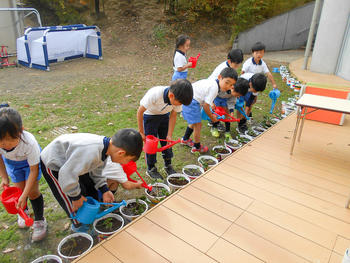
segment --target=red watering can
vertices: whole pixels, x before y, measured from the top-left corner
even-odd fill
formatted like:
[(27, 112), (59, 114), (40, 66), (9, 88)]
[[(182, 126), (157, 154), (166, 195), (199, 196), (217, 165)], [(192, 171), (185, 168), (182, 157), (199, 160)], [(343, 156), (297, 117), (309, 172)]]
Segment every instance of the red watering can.
[(192, 64), (191, 68), (195, 68), (199, 57), (200, 57), (200, 53), (196, 56), (198, 57), (191, 57), (189, 58), (189, 62), (192, 62)]
[[(159, 139), (156, 137), (152, 135), (147, 135), (146, 138), (143, 149), (144, 152), (148, 154), (155, 154), (158, 152), (164, 151), (165, 150), (180, 142), (181, 140), (179, 139), (175, 141), (169, 140)], [(158, 147), (158, 142), (161, 141), (166, 141), (171, 143), (166, 145), (160, 148), (156, 148)]]
[(152, 186), (148, 186), (147, 184), (138, 172), (137, 169), (136, 163), (134, 161), (130, 161), (130, 162), (126, 164), (122, 164), (122, 167), (127, 176), (128, 180), (132, 182), (138, 182), (130, 177), (135, 171), (139, 177), (142, 181), (143, 182), (142, 186), (150, 191), (152, 191)]
[(17, 187), (10, 187), (6, 185), (4, 186), (4, 190), (2, 193), (0, 198), (5, 208), (9, 214), (16, 214), (18, 213), (25, 221), (26, 226), (32, 226), (34, 221), (22, 210), (24, 209), (17, 209), (16, 206), (18, 202), (18, 200), (22, 193), (21, 189)]
[(216, 118), (219, 120), (225, 122), (238, 122), (241, 120), (239, 119), (233, 118), (233, 117), (226, 113), (225, 109), (223, 107), (217, 106), (215, 109), (215, 114), (221, 118)]

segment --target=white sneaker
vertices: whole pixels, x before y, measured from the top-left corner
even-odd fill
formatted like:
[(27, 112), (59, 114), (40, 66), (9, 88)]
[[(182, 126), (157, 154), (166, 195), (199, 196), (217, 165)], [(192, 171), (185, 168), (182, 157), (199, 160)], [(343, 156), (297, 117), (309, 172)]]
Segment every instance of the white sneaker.
[(33, 227), (32, 240), (33, 242), (38, 241), (39, 241), (45, 238), (47, 233), (47, 223), (45, 217), (44, 220), (34, 221)]
[[(25, 220), (18, 214), (17, 213), (18, 219), (17, 218), (18, 227), (21, 228), (22, 228), (22, 229), (27, 227), (25, 223)], [(25, 213), (27, 213), (26, 210)]]

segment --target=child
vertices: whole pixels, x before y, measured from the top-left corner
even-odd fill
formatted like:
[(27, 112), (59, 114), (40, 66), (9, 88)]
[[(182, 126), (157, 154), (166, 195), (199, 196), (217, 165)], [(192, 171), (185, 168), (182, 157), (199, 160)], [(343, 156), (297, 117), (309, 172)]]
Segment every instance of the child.
[(252, 57), (251, 57), (244, 62), (242, 69), (241, 74), (248, 73), (254, 73), (252, 74), (259, 73), (263, 73), (267, 75), (271, 82), (273, 87), (273, 89), (277, 88), (275, 81), (266, 64), (262, 59), (264, 55), (265, 51), (265, 47), (266, 48), (264, 44), (260, 42), (258, 42), (253, 45), (252, 50)]
[[(232, 68), (236, 70), (238, 69), (243, 60), (243, 53), (241, 49), (232, 49), (227, 56), (227, 60), (218, 65), (209, 77), (209, 79), (217, 79), (219, 74), (224, 68), (228, 67)], [(233, 117), (233, 113), (235, 104), (235, 96), (229, 92), (224, 92), (220, 91), (214, 101), (215, 106), (221, 106), (225, 108)], [(230, 132), (230, 122), (225, 122), (225, 137), (227, 141), (232, 139)], [(211, 129), (212, 136), (219, 137), (219, 133), (216, 127), (215, 129)], [(239, 84), (237, 88), (240, 90), (241, 84)], [(208, 125), (212, 126), (212, 122), (209, 122)], [(244, 84), (244, 81), (239, 81)], [(245, 93), (242, 95), (245, 95), (246, 91)]]
[[(58, 137), (51, 142), (41, 153), (41, 168), (44, 176), (54, 196), (60, 205), (65, 211), (69, 217), (83, 205), (86, 200), (85, 196), (91, 196), (98, 200), (98, 193), (97, 188), (102, 194), (103, 202), (109, 203), (114, 201), (114, 196), (107, 186), (107, 179), (103, 176), (102, 171), (105, 166), (108, 156), (110, 156), (112, 162), (124, 164), (132, 160), (136, 161), (141, 155), (143, 143), (141, 135), (135, 129), (121, 129), (111, 138), (87, 133), (65, 134)], [(75, 232), (83, 232), (87, 231), (89, 226), (80, 224), (77, 220), (72, 220), (72, 225), (71, 229)]]
[(128, 180), (127, 176), (122, 167), (119, 163), (112, 162), (110, 156), (109, 158), (108, 156), (106, 165), (102, 172), (102, 176), (107, 178), (107, 185), (110, 191), (114, 194), (115, 194), (119, 185), (120, 185), (125, 189), (129, 190), (142, 188), (142, 181), (133, 182), (129, 181)]
[[(43, 197), (39, 189), (39, 182), (41, 175), (39, 170), (40, 154), (40, 147), (34, 136), (30, 133), (23, 130), (22, 122), (20, 114), (12, 108), (6, 107), (0, 109), (0, 174), (2, 179), (1, 184), (1, 188), (5, 185), (9, 185), (9, 176), (16, 187), (22, 189), (22, 194), (19, 199), (17, 207), (22, 209), (26, 206), (28, 196), (34, 212), (35, 219), (33, 227), (32, 241), (38, 241), (45, 238), (47, 231), (47, 223), (43, 215), (44, 211), (44, 204)], [(24, 219), (18, 215), (18, 225), (21, 229), (26, 227)]]
[(172, 77), (172, 81), (174, 81), (178, 79), (185, 79), (187, 78), (188, 68), (192, 67), (192, 62), (187, 62), (186, 56), (186, 52), (189, 50), (190, 46), (190, 38), (186, 35), (181, 35), (177, 37), (176, 42), (176, 47), (174, 53), (173, 61), (173, 65), (174, 73)]
[[(249, 90), (245, 96), (241, 98), (244, 99), (246, 108), (245, 111), (247, 116), (251, 115), (252, 105), (254, 105), (257, 99), (258, 94), (263, 91), (265, 90), (267, 81), (266, 77), (264, 74), (260, 73), (252, 74), (254, 73), (246, 73), (240, 76), (241, 77), (249, 81)], [(241, 119), (238, 125), (238, 130), (239, 132), (244, 134), (245, 132), (248, 128), (246, 124), (246, 119), (240, 114), (237, 115)]]
[[(213, 127), (217, 127), (218, 122), (214, 114), (211, 113), (210, 108), (219, 91), (225, 91), (231, 90), (232, 92), (233, 86), (237, 80), (237, 72), (233, 69), (228, 67), (223, 69), (216, 80), (210, 79), (205, 79), (197, 81), (193, 85), (193, 93), (194, 91), (193, 99), (190, 105), (183, 107), (183, 114), (184, 118), (189, 124), (183, 137), (181, 143), (188, 146), (192, 148), (191, 151), (193, 153), (197, 152), (204, 153), (208, 151), (208, 147), (204, 146), (200, 144), (201, 118), (201, 106), (213, 122)], [(193, 131), (194, 133), (194, 144), (190, 138), (190, 137)]]
[[(177, 113), (182, 111), (182, 105), (188, 105), (191, 103), (193, 96), (193, 91), (191, 83), (187, 80), (183, 79), (179, 79), (172, 83), (170, 87), (162, 86), (153, 87), (143, 97), (140, 102), (140, 106), (137, 113), (138, 128), (143, 138), (148, 135), (152, 135), (161, 139), (166, 139), (171, 140), (176, 121)], [(156, 154), (146, 154), (147, 168), (146, 174), (152, 178), (157, 179), (163, 179), (156, 167)], [(162, 152), (165, 165), (165, 171), (168, 175), (176, 173), (171, 164), (171, 158), (174, 156), (170, 147)], [(161, 145), (164, 146), (168, 143), (161, 141)]]

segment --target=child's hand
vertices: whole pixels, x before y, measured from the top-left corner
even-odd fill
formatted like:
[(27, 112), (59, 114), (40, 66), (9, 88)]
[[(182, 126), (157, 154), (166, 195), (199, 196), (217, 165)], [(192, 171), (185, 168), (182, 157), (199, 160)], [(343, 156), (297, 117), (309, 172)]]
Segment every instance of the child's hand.
[(27, 203), (27, 197), (26, 197), (22, 194), (18, 200), (18, 202), (16, 206), (17, 209), (24, 209)]
[(273, 89), (277, 89), (277, 85), (275, 84), (271, 85), (273, 86)]
[(103, 202), (107, 203), (111, 203), (114, 202), (115, 199), (113, 193), (110, 191), (105, 192), (102, 196), (103, 198)]
[(3, 189), (5, 185), (9, 186), (9, 178), (7, 177), (4, 178), (3, 176), (0, 186), (2, 190)]
[(142, 186), (143, 182), (142, 181), (138, 181), (134, 184), (136, 184), (136, 187), (134, 188), (140, 189), (144, 186)]
[(74, 201), (72, 201), (72, 205), (73, 205), (72, 209), (74, 212), (78, 210), (83, 204), (84, 201), (88, 201), (87, 200), (84, 196), (80, 196), (82, 197), (78, 200)]
[(192, 68), (192, 62), (188, 62), (186, 66), (188, 67), (186, 68)]

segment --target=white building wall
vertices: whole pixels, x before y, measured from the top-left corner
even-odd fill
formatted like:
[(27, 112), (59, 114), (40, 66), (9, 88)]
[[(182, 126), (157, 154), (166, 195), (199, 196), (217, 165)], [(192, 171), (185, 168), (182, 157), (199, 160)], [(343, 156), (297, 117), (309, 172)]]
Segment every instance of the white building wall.
[(310, 69), (313, 71), (321, 73), (334, 74), (336, 70), (341, 48), (343, 44), (344, 35), (346, 30), (348, 19), (350, 12), (350, 0), (324, 0), (320, 21), (314, 47)]

